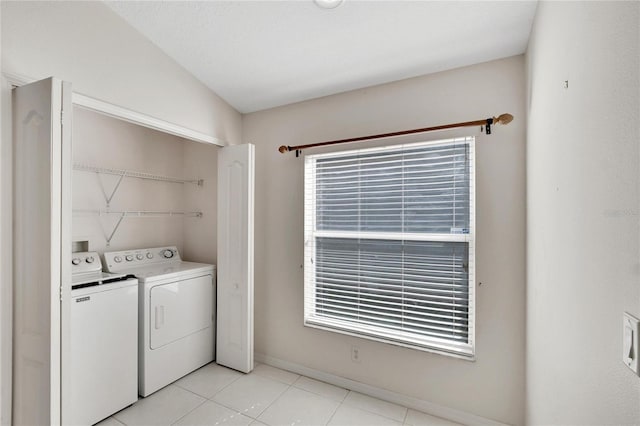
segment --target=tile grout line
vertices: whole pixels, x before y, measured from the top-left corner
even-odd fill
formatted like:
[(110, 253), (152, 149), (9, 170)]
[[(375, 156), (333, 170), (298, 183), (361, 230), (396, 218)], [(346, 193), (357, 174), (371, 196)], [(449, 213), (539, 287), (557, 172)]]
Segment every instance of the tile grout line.
[[(213, 399), (215, 396), (236, 381), (243, 377), (247, 377), (250, 373), (246, 373), (224, 387), (214, 394), (211, 398), (206, 398), (210, 401), (235, 412), (251, 419), (255, 421), (259, 421), (258, 417), (254, 417), (246, 412), (240, 412), (237, 408), (229, 406), (222, 402)], [(278, 383), (288, 385), (276, 398), (273, 402), (257, 415), (259, 416), (279, 398), (282, 394), (292, 386), (279, 381), (268, 378), (265, 378), (273, 381)], [(262, 378), (266, 377), (256, 374)]]
[[(393, 421), (398, 422), (404, 423), (394, 418), (387, 415), (372, 411), (370, 409), (359, 406), (346, 402), (348, 395), (353, 392), (360, 393), (355, 391), (349, 390), (349, 392), (342, 403), (350, 407), (355, 408), (368, 413), (377, 415)], [(378, 398), (371, 397), (367, 395), (361, 394), (368, 397), (374, 399), (391, 404), (406, 410), (405, 415), (404, 413), (403, 419), (407, 419), (406, 418), (409, 408), (407, 407), (392, 403), (388, 401), (382, 400)]]
[(175, 425), (177, 423), (182, 419), (198, 408), (205, 404), (205, 403), (209, 401), (205, 398), (204, 397), (204, 401), (203, 401), (195, 407), (173, 422), (172, 421), (171, 425)]
[[(166, 387), (173, 385), (194, 395), (200, 398), (204, 399), (204, 401), (203, 401), (195, 407), (173, 422), (172, 421), (171, 425), (175, 425), (178, 422), (183, 418), (203, 405), (207, 402), (208, 402), (208, 398), (207, 398), (181, 386), (176, 384), (177, 380)], [(182, 376), (185, 377), (187, 376)]]
[(407, 407), (405, 407), (406, 411), (402, 422), (403, 425), (406, 425), (406, 420), (408, 416), (409, 408)]
[[(277, 369), (291, 374), (297, 376), (295, 380), (291, 383), (289, 383), (280, 379), (267, 375), (261, 374), (260, 373), (255, 371), (256, 369), (255, 367), (251, 372), (246, 374), (254, 374), (258, 376), (291, 386), (298, 380), (303, 376), (296, 373), (290, 372), (286, 370), (279, 369)], [(268, 366), (272, 368), (276, 369), (278, 368), (274, 367)]]
[[(140, 397), (136, 402), (114, 414), (111, 417), (117, 421), (125, 426), (129, 425), (116, 417), (115, 416), (119, 413), (128, 409), (139, 403), (157, 392), (161, 391), (161, 390), (169, 388), (171, 386), (175, 385), (175, 382), (174, 382), (160, 389), (152, 394), (145, 397)], [(187, 415), (202, 405), (207, 402), (207, 398), (205, 398), (198, 394), (189, 390), (176, 385), (178, 388), (198, 397), (203, 400), (193, 408), (170, 424), (173, 425)]]
[(241, 375), (237, 377), (227, 384), (222, 387), (214, 393), (211, 397), (207, 397), (203, 396), (204, 397), (208, 400), (213, 401), (214, 396), (221, 392), (228, 387), (243, 377), (247, 376), (245, 375)]
[[(311, 390), (300, 387), (295, 385), (296, 382), (297, 384), (297, 379), (291, 386), (296, 388), (297, 389), (305, 391), (324, 398), (341, 403), (343, 402), (350, 391), (350, 390), (333, 385), (323, 382), (319, 382), (321, 383), (338, 388), (338, 389), (342, 389), (346, 391), (346, 394), (340, 399), (335, 399)], [(311, 380), (315, 380), (310, 378), (309, 377), (300, 375), (300, 378), (304, 377)]]
[(138, 394), (138, 398), (135, 403), (128, 405), (130, 406), (125, 407), (114, 413), (110, 416), (110, 417), (114, 419), (118, 422), (125, 426), (129, 426), (125, 422), (117, 418), (116, 416), (121, 413), (137, 404), (142, 400), (145, 398), (139, 396)]
[[(345, 405), (350, 407), (359, 409), (365, 412), (383, 417), (390, 420), (403, 424), (408, 414), (408, 407), (403, 406), (386, 401), (380, 400), (404, 409), (405, 411), (403, 416), (403, 420), (400, 421), (395, 418), (369, 410), (369, 409), (361, 407), (351, 404), (347, 403), (346, 401), (350, 393), (355, 392), (355, 391), (349, 389), (343, 388), (333, 385), (328, 384), (328, 385), (347, 390), (346, 394), (338, 407), (338, 409), (341, 405)], [(306, 376), (298, 374), (298, 377), (293, 383), (288, 385), (289, 388), (294, 387), (296, 388), (330, 400), (334, 400), (318, 393), (297, 387), (295, 383), (302, 377), (310, 378)], [(256, 375), (282, 383), (287, 384), (271, 377), (265, 376), (255, 372)], [(265, 412), (273, 403), (272, 402), (261, 414)], [(297, 374), (286, 370), (280, 369), (280, 370), (288, 372), (292, 374)], [(281, 393), (274, 402), (282, 396)], [(337, 409), (331, 417), (332, 419)], [(377, 398), (370, 397), (370, 398), (377, 399)], [(271, 368), (277, 368), (276, 366)]]
[(343, 402), (339, 402), (339, 403), (329, 418), (325, 425), (329, 425), (337, 412), (339, 409), (343, 404)]
[(350, 393), (353, 391), (347, 389), (347, 393), (345, 395), (342, 400), (336, 408), (334, 412), (327, 423), (327, 425), (329, 425), (337, 412), (340, 408), (341, 406), (345, 405), (344, 402), (349, 394)]
[(122, 411), (123, 411), (129, 408), (134, 405), (135, 405), (135, 403), (123, 409), (118, 412), (113, 414), (111, 417), (112, 417), (117, 421), (124, 425), (125, 426), (129, 426), (125, 422), (121, 420), (116, 417), (115, 416)]
[(263, 423), (265, 423), (263, 421), (258, 419), (258, 417), (267, 411), (269, 407), (271, 407), (274, 403), (280, 399), (280, 397), (292, 387), (292, 385), (288, 385), (288, 387), (283, 390), (266, 408), (254, 419)]
[(100, 423), (110, 419), (114, 420), (115, 422), (124, 426), (128, 426), (123, 422), (114, 417), (114, 415), (112, 415), (102, 420), (101, 419)]
[[(250, 423), (263, 421), (258, 418), (269, 410), (284, 394), (292, 389), (299, 390), (329, 401), (338, 403), (332, 414), (324, 424), (327, 425), (332, 421), (339, 409), (343, 406), (353, 408), (397, 422), (405, 426), (409, 426), (406, 422), (408, 418), (409, 408), (398, 404), (394, 404), (388, 401), (380, 400), (405, 410), (402, 420), (383, 414), (347, 402), (349, 395), (353, 393), (360, 394), (352, 390), (329, 384), (325, 382), (319, 381), (318, 382), (337, 389), (346, 391), (342, 399), (329, 397), (318, 392), (300, 387), (296, 384), (303, 378), (316, 381), (310, 377), (274, 367), (271, 367), (297, 376), (291, 383), (283, 381), (268, 375), (264, 375), (254, 371), (233, 377), (231, 381), (227, 383), (215, 392), (211, 397), (207, 397), (177, 383), (179, 379), (169, 385), (174, 385), (178, 388), (204, 400), (170, 424), (174, 425), (196, 410), (203, 406), (207, 402), (212, 402), (230, 410), (249, 419)], [(252, 374), (262, 379), (269, 380), (275, 383), (279, 383), (286, 386), (276, 397), (257, 414), (251, 415), (246, 412), (248, 409), (243, 412), (235, 408), (214, 400), (215, 397), (240, 379), (252, 375)], [(119, 424), (125, 426), (129, 425), (114, 416), (119, 413), (115, 413), (110, 417)], [(141, 397), (134, 405), (145, 399)], [(378, 398), (371, 397), (373, 400)]]
[(190, 393), (206, 400), (208, 400), (208, 398), (203, 395), (199, 394), (196, 392), (184, 387), (179, 385), (174, 382), (166, 387), (173, 385), (181, 389)]
[[(390, 404), (405, 409), (405, 413), (403, 417), (403, 421), (399, 421), (395, 418), (382, 414), (354, 405), (345, 402), (350, 393), (354, 392), (359, 393), (350, 389), (344, 388), (319, 381), (328, 385), (347, 390), (347, 393), (341, 402), (341, 403), (351, 407), (356, 408), (369, 413), (377, 415), (396, 422), (400, 422), (403, 424), (408, 414), (409, 408), (404, 406), (387, 401), (383, 400), (379, 400)], [(284, 371), (292, 374), (296, 374), (299, 376), (294, 383), (290, 385), (299, 389), (304, 390), (319, 396), (331, 399), (312, 391), (308, 391), (308, 390), (300, 388), (294, 385), (300, 377), (304, 377), (308, 379), (315, 380), (307, 376), (276, 367), (270, 366), (270, 367)], [(363, 395), (373, 399), (380, 399), (364, 394)], [(279, 380), (271, 379), (277, 381)], [(259, 375), (261, 374), (255, 373)]]
[(249, 375), (251, 373), (244, 373), (244, 375), (239, 376), (239, 377), (219, 390), (210, 398), (207, 399), (214, 403), (233, 411), (239, 414), (249, 418), (253, 421), (258, 419), (253, 417), (246, 412), (242, 412), (238, 409), (230, 406), (220, 401), (214, 400), (215, 396), (222, 392), (225, 389), (238, 380)]
[(295, 385), (301, 378), (305, 378), (311, 380), (318, 381), (309, 377), (286, 370), (260, 363), (257, 365), (266, 365), (274, 369), (280, 370), (294, 375), (299, 376), (291, 383), (286, 382), (267, 375), (260, 374), (259, 372), (255, 372), (255, 368), (252, 372), (245, 374), (255, 374), (260, 377), (284, 384), (297, 389), (302, 390), (327, 399), (341, 403), (344, 401), (351, 390), (330, 384), (325, 382), (319, 381), (318, 382), (338, 389), (342, 389), (346, 391), (346, 393), (340, 400), (332, 398), (314, 391), (303, 388)]
[(247, 411), (243, 412), (234, 407), (232, 407), (221, 402), (211, 399), (209, 401), (228, 409), (236, 413), (249, 418), (253, 420), (258, 420), (245, 412)]
[(312, 395), (320, 397), (327, 400), (339, 403), (341, 403), (344, 401), (344, 397), (342, 400), (329, 397), (316, 392), (309, 390), (292, 385), (290, 386), (298, 390), (312, 394)]
[[(168, 385), (162, 388), (164, 389), (170, 386), (175, 386), (180, 389), (185, 391), (202, 399), (203, 401), (183, 415), (170, 424), (174, 425), (181, 420), (186, 416), (200, 407), (209, 401), (218, 403), (207, 397), (180, 385), (177, 382), (195, 372), (200, 369), (193, 371), (186, 375), (180, 378)], [(230, 382), (222, 388), (215, 393), (214, 396), (225, 388), (241, 378), (242, 375), (235, 378)], [(129, 426), (123, 422), (116, 418), (114, 413), (113, 418), (117, 421), (121, 423), (125, 426)], [(140, 401), (147, 399), (144, 397), (138, 399), (132, 406), (136, 404)], [(226, 407), (240, 414), (238, 411), (230, 407)], [(214, 363), (216, 361), (211, 361)]]
[[(213, 364), (222, 368), (228, 369), (229, 368), (221, 366), (214, 361), (210, 363), (206, 364), (198, 369), (191, 372), (173, 382), (166, 386), (174, 385), (180, 388), (190, 392), (205, 399), (210, 400), (213, 396), (210, 398), (204, 395), (202, 395), (185, 387), (182, 385), (178, 384), (178, 382), (196, 372), (203, 368)], [(241, 373), (241, 375), (237, 377), (214, 393), (214, 396), (221, 391), (233, 383), (246, 375)], [(237, 371), (235, 370), (229, 369), (232, 371)]]
[[(342, 403), (351, 407), (373, 414), (380, 416), (398, 423), (401, 423), (397, 419), (363, 408), (344, 402), (351, 391), (352, 392), (358, 393), (367, 397), (375, 399), (407, 410), (404, 416), (405, 421), (408, 416), (409, 410), (411, 410), (444, 420), (460, 426), (464, 426), (466, 425), (456, 420), (451, 420), (443, 415), (447, 413), (435, 414), (422, 408), (411, 408), (408, 406), (399, 404), (386, 399), (379, 398), (366, 393), (353, 390), (343, 386), (327, 382), (323, 380), (319, 379), (296, 372), (297, 370), (290, 370), (280, 367), (275, 367), (274, 365), (263, 362), (262, 364), (293, 374), (297, 374), (302, 377), (341, 389), (347, 390), (347, 394)], [(296, 387), (326, 398), (326, 396), (318, 394), (312, 391)], [(489, 420), (490, 424), (494, 424), (493, 422)], [(304, 371), (304, 366), (301, 371)], [(338, 377), (338, 378), (345, 379), (345, 378)]]

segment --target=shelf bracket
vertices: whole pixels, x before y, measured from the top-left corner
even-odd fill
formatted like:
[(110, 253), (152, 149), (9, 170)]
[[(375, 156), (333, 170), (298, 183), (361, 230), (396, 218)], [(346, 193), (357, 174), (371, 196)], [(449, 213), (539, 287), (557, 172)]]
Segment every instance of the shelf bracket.
[(104, 190), (104, 186), (102, 183), (102, 181), (99, 176), (99, 173), (97, 173), (100, 180), (101, 184), (103, 187), (103, 192), (105, 196), (106, 203), (106, 207), (109, 208), (112, 200), (116, 193), (119, 188), (120, 185), (127, 173), (123, 172), (119, 177), (117, 182), (110, 195), (108, 196), (106, 195), (106, 191)]
[(127, 214), (123, 212), (119, 218), (113, 230), (110, 235), (106, 238), (106, 246), (110, 248), (110, 243), (112, 239), (116, 233), (121, 223)]

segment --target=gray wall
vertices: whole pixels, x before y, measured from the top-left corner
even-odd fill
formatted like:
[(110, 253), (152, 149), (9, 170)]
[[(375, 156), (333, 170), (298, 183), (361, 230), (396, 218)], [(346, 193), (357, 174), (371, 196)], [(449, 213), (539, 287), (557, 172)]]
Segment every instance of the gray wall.
[[(640, 2), (540, 2), (527, 55), (528, 82), (527, 198), (527, 421), (533, 425), (567, 424), (640, 424), (640, 379), (622, 364), (622, 317), (624, 310), (640, 317), (640, 263), (639, 239), (640, 173), (639, 42)], [(562, 86), (565, 80), (569, 81), (568, 90)]]
[[(521, 424), (524, 418), (525, 244), (525, 92), (524, 56), (511, 58), (354, 91), (246, 115), (242, 118), (244, 140), (256, 144), (255, 295), (255, 340), (258, 353), (506, 423)], [(484, 283), (477, 289), (476, 320), (477, 361), (473, 362), (303, 327), (303, 160), (291, 154), (283, 155), (276, 150), (280, 144), (291, 145), (485, 118), (504, 112), (511, 112), (516, 118), (510, 125), (496, 128), (492, 136), (481, 135), (478, 128), (422, 135), (425, 141), (466, 134), (477, 135), (477, 281)], [(361, 363), (352, 363), (350, 355), (351, 346), (360, 347)], [(351, 144), (345, 150), (360, 146)]]

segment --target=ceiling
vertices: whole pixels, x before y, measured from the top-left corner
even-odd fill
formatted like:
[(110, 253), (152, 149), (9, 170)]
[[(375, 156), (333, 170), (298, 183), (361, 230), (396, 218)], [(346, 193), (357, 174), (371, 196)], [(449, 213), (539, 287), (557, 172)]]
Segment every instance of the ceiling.
[(366, 1), (346, 0), (336, 9), (321, 9), (311, 0), (288, 1), (106, 1), (109, 6), (145, 36), (240, 112), (246, 113), (384, 83), (520, 54), (526, 49), (536, 7), (536, 1)]

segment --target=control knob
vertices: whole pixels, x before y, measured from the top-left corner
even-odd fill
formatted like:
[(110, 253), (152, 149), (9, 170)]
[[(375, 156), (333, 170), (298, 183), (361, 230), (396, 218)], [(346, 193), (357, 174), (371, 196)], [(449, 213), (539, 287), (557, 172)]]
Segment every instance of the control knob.
[(126, 255), (125, 257), (126, 261), (130, 262), (131, 261), (133, 260), (133, 256), (131, 255)]
[(122, 260), (123, 259), (119, 256), (115, 256), (113, 260), (117, 263), (120, 263)]
[(138, 260), (143, 260), (144, 256), (141, 254), (137, 254), (136, 257)]
[(172, 250), (166, 249), (168, 250), (164, 250), (163, 253), (162, 253), (165, 258), (172, 258), (174, 254)]
[(75, 265), (79, 265), (81, 261), (80, 258), (73, 258), (72, 260), (72, 264)]
[(148, 259), (152, 259), (154, 257), (152, 253), (151, 252), (147, 252), (146, 255), (146, 256)]
[(85, 259), (86, 263), (90, 263), (89, 264), (93, 263), (95, 259), (93, 258), (95, 257), (91, 256)]

